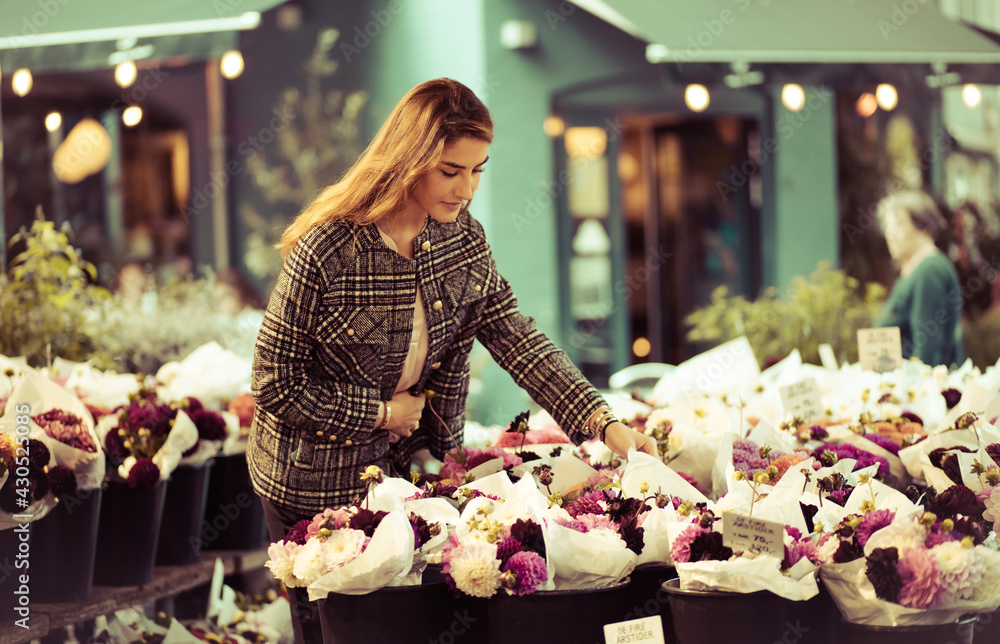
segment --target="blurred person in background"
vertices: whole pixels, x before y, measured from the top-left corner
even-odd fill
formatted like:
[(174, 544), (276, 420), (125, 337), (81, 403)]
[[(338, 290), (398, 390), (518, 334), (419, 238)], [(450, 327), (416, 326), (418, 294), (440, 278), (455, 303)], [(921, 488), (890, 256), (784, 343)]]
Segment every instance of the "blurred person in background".
[(949, 259), (937, 248), (936, 241), (946, 233), (948, 224), (932, 197), (922, 191), (907, 190), (891, 194), (880, 202), (878, 212), (889, 251), (900, 272), (899, 278), (893, 286), (880, 319), (875, 324), (879, 327), (900, 327), (903, 358), (917, 357), (927, 365), (957, 366), (964, 361), (961, 320), (963, 304), (963, 295), (956, 270)]

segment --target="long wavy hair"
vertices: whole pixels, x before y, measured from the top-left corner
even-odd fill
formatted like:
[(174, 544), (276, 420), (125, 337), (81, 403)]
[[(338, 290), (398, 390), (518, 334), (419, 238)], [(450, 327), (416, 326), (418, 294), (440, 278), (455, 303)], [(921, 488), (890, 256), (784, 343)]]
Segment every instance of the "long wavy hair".
[[(387, 120), (355, 163), (338, 182), (323, 189), (286, 229), (277, 245), (286, 258), (301, 236), (316, 225), (337, 220), (347, 220), (359, 225), (366, 225), (403, 210), (414, 186), (423, 175), (433, 170), (440, 162), (445, 146), (462, 138), (470, 137), (491, 143), (493, 139), (493, 121), (487, 108), (466, 85), (447, 78), (439, 78), (421, 83), (409, 91), (394, 108)], [(468, 209), (469, 201), (462, 208)]]

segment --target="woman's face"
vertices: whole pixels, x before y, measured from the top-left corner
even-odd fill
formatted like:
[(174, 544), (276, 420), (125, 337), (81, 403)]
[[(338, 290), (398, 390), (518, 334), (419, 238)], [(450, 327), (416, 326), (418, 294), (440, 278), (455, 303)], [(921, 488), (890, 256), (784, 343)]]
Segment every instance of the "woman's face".
[(487, 159), (488, 143), (478, 139), (467, 137), (446, 145), (441, 160), (435, 169), (421, 177), (415, 185), (409, 198), (408, 212), (415, 216), (422, 216), (425, 212), (440, 223), (450, 223), (456, 219), (465, 202), (471, 199), (478, 187), (483, 167)]
[(885, 220), (885, 229), (884, 233), (890, 254), (897, 262), (902, 263), (911, 257), (916, 250), (922, 233), (913, 225), (912, 220), (908, 213), (900, 208), (893, 208), (886, 213)]

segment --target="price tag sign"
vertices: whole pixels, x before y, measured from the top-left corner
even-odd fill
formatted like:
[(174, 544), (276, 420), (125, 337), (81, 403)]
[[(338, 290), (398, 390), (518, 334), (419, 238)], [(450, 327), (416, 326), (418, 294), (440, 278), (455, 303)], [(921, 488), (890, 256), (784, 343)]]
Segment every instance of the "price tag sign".
[(604, 625), (605, 644), (632, 644), (636, 643), (649, 644), (665, 644), (661, 617), (657, 615), (649, 617)]
[(723, 515), (723, 545), (730, 548), (752, 554), (768, 554), (780, 558), (784, 558), (784, 525), (778, 522), (753, 518), (726, 511)]
[(808, 378), (793, 384), (780, 387), (779, 391), (786, 414), (792, 417), (798, 418), (806, 422), (823, 418), (826, 416), (818, 386), (814, 378)]
[(888, 372), (900, 368), (902, 361), (901, 336), (899, 327), (884, 327), (886, 328), (860, 329), (857, 332), (859, 355), (859, 360), (862, 369), (882, 373)]

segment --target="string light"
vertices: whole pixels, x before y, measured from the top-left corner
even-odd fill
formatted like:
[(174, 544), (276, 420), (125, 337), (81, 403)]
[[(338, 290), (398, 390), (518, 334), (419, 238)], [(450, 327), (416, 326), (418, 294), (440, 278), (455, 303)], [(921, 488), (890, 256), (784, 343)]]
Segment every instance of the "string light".
[(970, 108), (975, 107), (980, 103), (982, 97), (981, 92), (977, 85), (973, 84), (967, 84), (963, 86), (962, 93), (962, 97), (965, 104)]
[(33, 85), (33, 79), (29, 69), (22, 68), (15, 71), (12, 78), (12, 88), (15, 94), (22, 97), (29, 93)]
[(46, 129), (50, 132), (54, 132), (60, 128), (62, 123), (61, 116), (59, 112), (51, 112), (46, 116), (45, 121), (45, 125)]
[(894, 109), (898, 103), (898, 97), (895, 87), (890, 84), (884, 83), (878, 85), (875, 94), (878, 106), (887, 111)]
[(703, 112), (709, 105), (710, 100), (708, 90), (704, 85), (696, 84), (691, 84), (686, 87), (685, 92), (685, 102), (688, 108), (696, 112)]
[(136, 125), (141, 121), (143, 115), (141, 107), (136, 106), (130, 106), (123, 111), (122, 118), (123, 123), (128, 127), (132, 127)]
[(805, 96), (803, 88), (797, 84), (787, 84), (783, 86), (781, 97), (783, 105), (789, 110), (793, 112), (798, 112), (805, 106)]
[(878, 103), (876, 97), (870, 93), (863, 93), (858, 99), (856, 103), (856, 110), (859, 115), (864, 118), (867, 118), (874, 114), (878, 108)]
[(132, 61), (126, 61), (117, 65), (115, 69), (115, 80), (118, 85), (123, 88), (126, 88), (132, 85), (135, 81), (137, 77), (137, 69), (135, 63)]
[(220, 63), (221, 74), (228, 79), (234, 79), (241, 75), (244, 69), (244, 61), (240, 52), (233, 50), (225, 53), (222, 57)]

